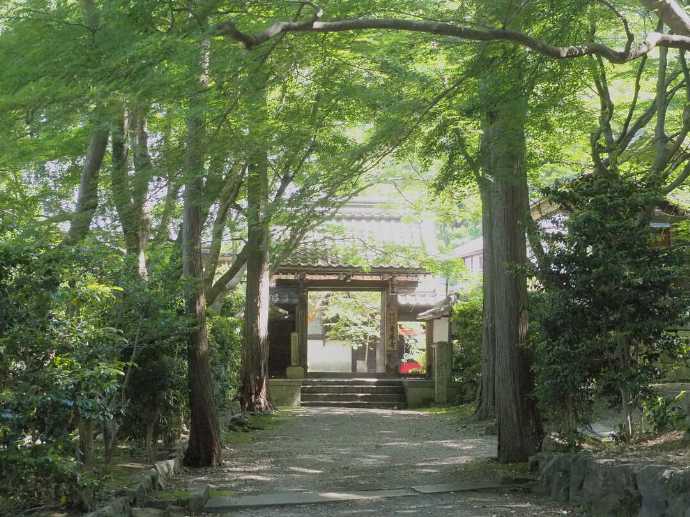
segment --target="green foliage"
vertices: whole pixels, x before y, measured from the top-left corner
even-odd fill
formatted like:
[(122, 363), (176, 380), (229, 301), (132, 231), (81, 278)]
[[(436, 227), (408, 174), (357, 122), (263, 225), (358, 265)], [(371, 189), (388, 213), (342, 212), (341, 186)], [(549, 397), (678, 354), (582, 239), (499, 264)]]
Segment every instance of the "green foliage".
[(113, 273), (123, 282), (124, 292), (110, 314), (112, 324), (117, 325), (127, 338), (127, 345), (122, 351), (121, 358), (128, 364), (128, 371), (125, 381), (120, 387), (119, 400), (112, 401), (118, 412), (117, 421), (121, 427), (120, 436), (140, 440), (144, 440), (147, 426), (154, 425), (154, 438), (163, 435), (167, 444), (174, 442), (182, 431), (182, 425), (187, 413), (187, 382), (186, 349), (190, 323), (183, 315), (183, 304), (175, 271), (177, 266), (174, 262), (170, 263), (168, 254), (176, 250), (159, 249), (152, 259), (149, 280), (145, 283), (128, 268)]
[[(86, 478), (77, 469), (74, 433), (79, 417), (102, 423), (113, 417), (109, 400), (117, 391), (123, 376), (124, 365), (119, 355), (126, 343), (121, 331), (111, 326), (108, 315), (121, 290), (100, 280), (97, 268), (84, 267), (84, 255), (74, 257), (72, 250), (33, 243), (10, 237), (0, 241), (0, 305), (3, 309), (0, 327), (0, 405), (2, 443), (0, 492), (10, 503), (21, 507), (41, 502), (50, 494), (62, 503), (76, 503), (73, 495), (79, 492)], [(95, 250), (103, 260), (103, 252)]]
[(564, 211), (553, 219), (554, 228), (544, 234), (548, 266), (540, 270), (541, 292), (533, 305), (539, 322), (536, 343), (538, 393), (544, 412), (564, 434), (572, 433), (577, 426), (589, 420), (594, 397), (602, 396), (628, 414), (639, 405), (649, 383), (661, 375), (657, 362), (662, 354), (676, 355), (683, 344), (677, 335), (669, 331), (687, 316), (688, 294), (683, 285), (688, 269), (688, 251), (681, 242), (668, 246), (660, 243), (657, 232), (650, 224), (653, 210), (664, 201), (654, 187), (615, 175), (595, 175), (584, 177), (565, 186), (547, 191), (549, 198)]
[(63, 451), (54, 446), (39, 445), (32, 447), (29, 452), (21, 450), (3, 451), (0, 455), (0, 482), (3, 486), (0, 490), (0, 513), (7, 515), (13, 515), (32, 503), (47, 501), (65, 504), (76, 499), (74, 494), (80, 487), (80, 478), (78, 466), (75, 460), (65, 455)]
[(651, 431), (656, 434), (679, 429), (687, 429), (687, 424), (686, 420), (688, 416), (680, 405), (687, 396), (686, 391), (682, 391), (675, 397), (670, 399), (658, 394), (652, 393), (642, 400), (641, 407), (642, 407), (643, 423), (649, 426)]
[(219, 313), (209, 315), (209, 345), (211, 349), (211, 364), (213, 369), (215, 393), (215, 401), (218, 407), (224, 410), (233, 410), (233, 402), (238, 395), (243, 323), (236, 315), (243, 309), (244, 297), (236, 292), (227, 297)]
[(7, 232), (0, 241), (0, 458), (2, 474), (0, 492), (17, 509), (42, 503), (81, 504), (81, 494), (101, 487), (98, 478), (77, 463), (77, 429), (80, 419), (92, 422), (97, 430), (114, 422), (122, 437), (142, 438), (146, 426), (153, 418), (157, 433), (164, 428), (174, 441), (181, 431), (187, 405), (186, 354), (187, 320), (181, 316), (177, 281), (171, 273), (175, 266), (168, 261), (163, 250), (158, 250), (147, 285), (136, 279), (120, 251), (86, 240), (77, 248), (50, 244), (50, 235), (29, 228), (26, 233)]
[(316, 302), (323, 312), (323, 325), (328, 339), (342, 341), (349, 344), (353, 349), (359, 349), (377, 342), (381, 337), (381, 296), (379, 292), (330, 291), (316, 294), (323, 295)]
[(451, 321), (453, 332), (453, 359), (452, 374), (455, 381), (463, 385), (462, 393), (476, 393), (480, 379), (481, 367), (481, 353), (483, 318), (482, 294), (481, 289), (475, 289), (453, 305)]

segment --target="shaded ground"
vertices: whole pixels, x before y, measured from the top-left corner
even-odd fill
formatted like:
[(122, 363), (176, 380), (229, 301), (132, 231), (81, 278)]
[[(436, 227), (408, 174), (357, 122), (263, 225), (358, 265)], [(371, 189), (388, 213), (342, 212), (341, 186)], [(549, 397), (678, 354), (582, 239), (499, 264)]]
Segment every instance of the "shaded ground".
[(647, 438), (629, 445), (600, 444), (592, 450), (597, 457), (612, 459), (621, 462), (651, 464), (673, 465), (683, 467), (690, 465), (690, 433), (679, 431), (672, 431), (656, 436)]
[[(218, 468), (191, 472), (179, 481), (178, 489), (210, 484), (214, 495), (240, 495), (292, 491), (336, 491), (404, 488), (421, 484), (446, 483), (468, 480), (494, 480), (507, 476), (524, 475), (521, 468), (506, 468), (490, 461), (496, 453), (496, 437), (483, 435), (483, 425), (474, 422), (460, 409), (431, 412), (328, 408), (306, 408), (280, 413), (268, 423), (268, 428), (251, 434), (233, 433), (240, 443), (228, 443), (224, 465)], [(565, 515), (565, 509), (529, 494), (501, 490), (492, 493), (483, 492), (425, 495), (384, 500), (239, 510), (232, 515), (255, 516), (276, 514), (285, 515), (447, 515), (450, 510), (463, 510), (463, 515)]]

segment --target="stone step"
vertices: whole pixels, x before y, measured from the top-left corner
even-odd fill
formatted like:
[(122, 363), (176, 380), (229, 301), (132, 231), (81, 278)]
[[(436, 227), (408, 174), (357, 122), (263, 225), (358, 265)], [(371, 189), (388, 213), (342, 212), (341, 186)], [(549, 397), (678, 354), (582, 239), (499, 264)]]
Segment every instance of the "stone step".
[(302, 386), (309, 386), (336, 385), (343, 386), (402, 386), (402, 382), (398, 379), (359, 378), (304, 378)]
[(332, 407), (355, 408), (386, 409), (394, 410), (403, 408), (404, 404), (397, 402), (376, 402), (354, 401), (338, 401), (334, 402), (322, 401), (301, 401), (301, 407)]
[(405, 403), (404, 394), (374, 393), (306, 393), (302, 392), (301, 400), (310, 402), (314, 401), (335, 402), (341, 401), (346, 402), (366, 401), (367, 402), (378, 402)]
[(406, 401), (403, 385), (400, 379), (382, 378), (340, 378), (308, 378), (304, 380), (301, 390), (301, 406), (326, 407), (378, 408), (393, 409), (405, 407)]
[(351, 373), (353, 372), (309, 372), (306, 377), (312, 379), (314, 378), (319, 379), (323, 378), (327, 379), (342, 378), (348, 379), (357, 378), (372, 379), (376, 378), (381, 379), (389, 379), (396, 380), (400, 378), (389, 373), (365, 372)]
[(364, 393), (397, 394), (404, 394), (404, 389), (402, 385), (398, 386), (354, 385), (345, 385), (341, 384), (337, 385), (333, 384), (334, 385), (304, 385), (302, 388), (302, 394), (313, 393)]

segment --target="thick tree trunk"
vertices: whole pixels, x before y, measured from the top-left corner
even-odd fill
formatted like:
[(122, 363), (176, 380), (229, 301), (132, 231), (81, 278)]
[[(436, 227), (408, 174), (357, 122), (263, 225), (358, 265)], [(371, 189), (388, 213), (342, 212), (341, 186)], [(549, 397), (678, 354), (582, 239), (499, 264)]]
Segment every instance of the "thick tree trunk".
[(524, 126), (527, 110), (527, 99), (517, 91), (507, 95), (503, 91), (499, 102), (484, 104), (483, 127), (484, 175), (494, 180), (494, 186), (491, 207), (491, 246), (493, 279), (489, 282), (495, 294), (493, 298), (495, 329), (495, 388), (499, 462), (523, 462), (540, 447), (542, 431), (533, 392), (534, 382), (531, 366), (531, 355), (527, 345), (527, 294), (525, 268), (527, 262), (524, 218), (528, 212), (528, 193), (525, 166), (525, 141)]
[(482, 203), (482, 216), (483, 264), (482, 272), (483, 280), (483, 321), (481, 355), (481, 372), (476, 414), (479, 419), (490, 419), (495, 417), (495, 323), (494, 319), (495, 313), (495, 307), (494, 302), (496, 294), (494, 288), (495, 264), (492, 251), (493, 239), (493, 232), (492, 205), (495, 194), (493, 180), (482, 178), (479, 185)]
[[(199, 467), (221, 464), (221, 445), (218, 421), (213, 394), (213, 380), (210, 365), (208, 336), (206, 321), (206, 304), (203, 273), (202, 254), (202, 221), (204, 156), (203, 150), (204, 132), (203, 111), (199, 109), (200, 99), (195, 95), (191, 100), (190, 114), (187, 123), (186, 161), (186, 176), (184, 196), (182, 248), (183, 260), (183, 274), (187, 288), (185, 293), (186, 311), (194, 325), (189, 337), (188, 351), (191, 419), (188, 447), (185, 453), (184, 463), (189, 466)], [(208, 41), (204, 41), (201, 51), (200, 68), (200, 83), (203, 88), (207, 87)]]
[(240, 400), (242, 411), (261, 412), (272, 409), (268, 397), (268, 365), (269, 345), (268, 341), (269, 287), (270, 274), (269, 263), (269, 230), (268, 221), (264, 214), (267, 203), (268, 187), (267, 160), (263, 157), (251, 165), (247, 181), (247, 215), (248, 223), (246, 301), (244, 335), (242, 354)]
[(84, 465), (93, 465), (95, 453), (94, 440), (95, 423), (93, 419), (84, 418), (80, 416), (78, 425), (79, 441), (79, 445), (78, 460)]
[(88, 232), (92, 220), (98, 205), (98, 189), (99, 175), (108, 140), (109, 133), (107, 125), (102, 124), (101, 116), (95, 115), (84, 164), (81, 174), (76, 206), (65, 241), (66, 244), (75, 244), (83, 239)]

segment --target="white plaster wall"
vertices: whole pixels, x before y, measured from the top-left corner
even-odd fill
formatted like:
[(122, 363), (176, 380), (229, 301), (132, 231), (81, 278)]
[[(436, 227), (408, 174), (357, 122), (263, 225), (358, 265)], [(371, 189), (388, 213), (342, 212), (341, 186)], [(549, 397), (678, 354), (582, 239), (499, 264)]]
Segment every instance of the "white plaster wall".
[(307, 353), (308, 363), (308, 370), (312, 372), (351, 372), (352, 368), (352, 357), (351, 348), (345, 342), (337, 341), (314, 339), (308, 340), (308, 349)]
[(449, 339), (449, 319), (446, 317), (433, 320), (433, 343), (442, 342), (447, 342)]

